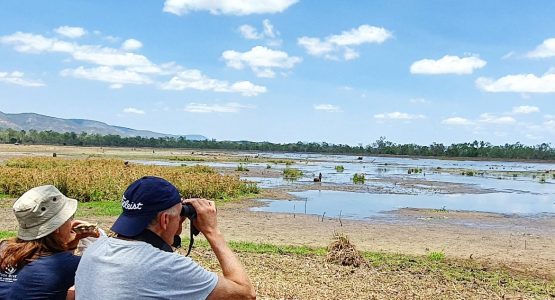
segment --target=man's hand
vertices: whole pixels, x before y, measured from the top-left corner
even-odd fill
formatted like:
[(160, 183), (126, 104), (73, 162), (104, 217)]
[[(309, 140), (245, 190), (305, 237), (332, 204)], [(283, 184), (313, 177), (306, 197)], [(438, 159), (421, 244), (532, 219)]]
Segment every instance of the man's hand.
[(203, 233), (219, 261), (223, 274), (219, 279), (216, 286), (207, 299), (256, 299), (256, 293), (252, 284), (242, 265), (237, 257), (228, 246), (217, 225), (217, 214), (214, 202), (204, 199), (195, 198), (193, 199), (187, 199), (182, 202), (185, 204), (190, 204), (196, 209), (196, 217), (193, 221), (194, 226)]
[(193, 225), (208, 238), (211, 235), (215, 234), (219, 234), (219, 230), (217, 224), (217, 213), (214, 201), (198, 198), (192, 198), (190, 199), (186, 199), (182, 202), (185, 204), (191, 204), (194, 208), (196, 212), (196, 216), (193, 220)]

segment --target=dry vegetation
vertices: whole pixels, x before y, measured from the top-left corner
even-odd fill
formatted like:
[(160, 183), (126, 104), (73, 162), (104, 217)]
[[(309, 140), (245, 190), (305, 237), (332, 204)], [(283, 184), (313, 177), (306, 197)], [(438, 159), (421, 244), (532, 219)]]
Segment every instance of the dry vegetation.
[(347, 236), (339, 232), (334, 233), (333, 241), (328, 247), (328, 253), (326, 259), (327, 262), (335, 263), (340, 265), (347, 266), (351, 266), (358, 267), (365, 262), (363, 259), (356, 247), (352, 244)]
[(4, 165), (0, 167), (0, 193), (17, 197), (29, 189), (40, 185), (49, 184), (55, 185), (63, 193), (70, 197), (83, 201), (119, 200), (125, 189), (131, 182), (143, 176), (148, 175), (163, 177), (173, 183), (180, 191), (184, 197), (203, 197), (213, 199), (224, 199), (259, 192), (256, 184), (239, 180), (239, 176), (223, 175), (215, 172), (212, 168), (204, 166), (180, 167), (168, 167), (127, 164), (123, 160), (90, 158), (86, 159), (70, 159), (35, 157), (33, 158), (17, 158), (6, 161)]
[[(551, 299), (555, 298), (555, 282), (520, 274), (512, 274), (503, 269), (490, 268), (473, 261), (444, 259), (438, 260), (428, 257), (401, 255), (370, 252), (361, 253), (359, 267), (327, 262), (330, 254), (337, 250), (338, 239), (337, 235), (328, 248), (324, 249), (301, 247), (285, 247), (247, 243), (231, 243), (232, 248), (237, 252), (252, 279), (260, 299)], [(213, 271), (220, 271), (217, 260), (206, 243), (201, 243), (193, 252), (193, 258)], [(352, 246), (343, 235), (340, 244)], [(342, 253), (349, 255), (351, 251)]]

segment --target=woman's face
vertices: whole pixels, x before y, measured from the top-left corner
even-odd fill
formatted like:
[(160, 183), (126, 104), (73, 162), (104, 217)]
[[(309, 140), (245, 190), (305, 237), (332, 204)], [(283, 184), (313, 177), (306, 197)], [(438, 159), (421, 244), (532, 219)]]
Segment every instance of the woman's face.
[(62, 243), (66, 244), (74, 240), (76, 236), (76, 234), (73, 230), (73, 217), (69, 218), (64, 224), (60, 226), (56, 232), (56, 234), (58, 238)]

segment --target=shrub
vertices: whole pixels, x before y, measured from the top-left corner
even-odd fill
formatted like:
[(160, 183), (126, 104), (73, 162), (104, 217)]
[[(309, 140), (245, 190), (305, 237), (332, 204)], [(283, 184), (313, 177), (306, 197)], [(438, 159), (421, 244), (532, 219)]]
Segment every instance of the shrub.
[(243, 172), (244, 171), (248, 172), (250, 170), (247, 167), (242, 164), (239, 164), (236, 170), (237, 171)]
[(362, 173), (355, 173), (353, 177), (353, 181), (355, 184), (360, 183), (364, 183), (365, 181), (365, 175)]
[(300, 178), (303, 174), (303, 173), (301, 170), (293, 168), (285, 168), (283, 172), (283, 177), (286, 179), (296, 179)]
[(344, 166), (340, 165), (336, 165), (338, 166), (335, 166), (335, 170), (338, 172), (343, 172), (344, 170)]

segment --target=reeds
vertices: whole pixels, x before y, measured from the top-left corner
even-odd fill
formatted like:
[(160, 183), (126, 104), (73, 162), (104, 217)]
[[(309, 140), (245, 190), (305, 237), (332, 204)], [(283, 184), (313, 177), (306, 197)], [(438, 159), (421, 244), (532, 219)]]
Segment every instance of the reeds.
[(239, 176), (221, 175), (212, 168), (205, 166), (182, 166), (178, 167), (158, 166), (150, 166), (134, 164), (125, 164), (123, 160), (90, 158), (86, 159), (69, 159), (34, 157), (8, 160), (4, 166), (0, 166), (0, 193), (18, 197), (26, 191), (39, 185), (52, 184), (69, 197), (82, 201), (119, 200), (124, 191), (130, 183), (139, 178), (146, 175), (162, 177), (173, 183), (184, 197), (200, 197), (212, 199), (223, 199), (240, 196), (245, 194), (258, 193), (259, 189), (255, 183), (240, 180)]

